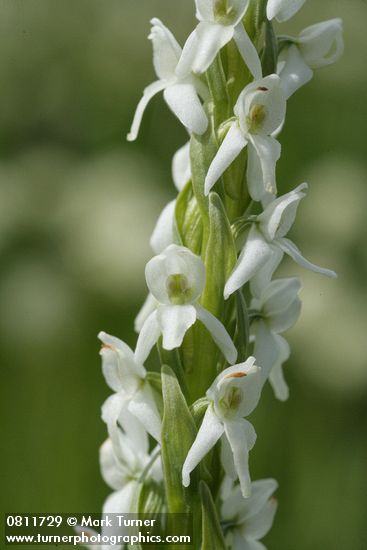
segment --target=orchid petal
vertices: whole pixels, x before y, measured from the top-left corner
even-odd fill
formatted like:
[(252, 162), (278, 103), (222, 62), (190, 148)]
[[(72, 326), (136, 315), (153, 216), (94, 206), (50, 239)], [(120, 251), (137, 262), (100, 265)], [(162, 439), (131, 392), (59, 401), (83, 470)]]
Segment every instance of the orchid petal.
[(282, 401), (286, 401), (289, 396), (289, 389), (284, 377), (283, 373), (282, 364), (289, 359), (290, 353), (290, 348), (288, 343), (283, 337), (279, 335), (275, 335), (276, 341), (277, 342), (278, 356), (276, 364), (273, 367), (270, 373), (269, 377), (269, 381), (273, 389), (276, 398)]
[(111, 395), (105, 400), (101, 408), (101, 415), (103, 422), (105, 422), (107, 426), (109, 434), (114, 443), (118, 440), (118, 436), (116, 435), (118, 431), (117, 423), (120, 416), (121, 412), (127, 408), (129, 398), (124, 392), (120, 392)]
[(234, 40), (241, 55), (243, 59), (249, 70), (255, 79), (260, 79), (262, 76), (262, 68), (260, 59), (256, 48), (253, 43), (250, 39), (241, 21), (234, 29)]
[(190, 142), (188, 142), (183, 146), (174, 154), (172, 162), (172, 174), (174, 183), (178, 191), (181, 191), (186, 184), (191, 178), (190, 151)]
[(254, 276), (258, 270), (262, 268), (269, 260), (273, 254), (272, 248), (255, 226), (253, 226), (250, 231), (246, 242), (235, 267), (230, 276), (225, 286), (224, 293), (225, 300), (234, 292), (240, 288)]
[(264, 322), (261, 320), (256, 323), (255, 343), (253, 352), (257, 362), (261, 367), (261, 372), (262, 382), (264, 385), (270, 373), (278, 358), (278, 352), (276, 344), (275, 335)]
[(247, 141), (236, 122), (230, 128), (218, 150), (209, 168), (205, 181), (205, 192), (206, 196), (214, 185), (222, 175), (244, 148), (247, 144)]
[(249, 135), (250, 140), (248, 148), (248, 156), (247, 179), (250, 195), (253, 200), (260, 201), (266, 193), (276, 194), (277, 190), (276, 185), (276, 177), (275, 175), (276, 163), (280, 157), (281, 149), (280, 143), (271, 136), (262, 136), (258, 135)]
[[(283, 310), (268, 316), (267, 320), (270, 328), (276, 333), (282, 333), (293, 327), (299, 318), (301, 310), (302, 305), (301, 301), (297, 295), (290, 304)], [(266, 315), (266, 310), (264, 310), (264, 311)]]
[[(266, 192), (264, 185), (264, 181), (262, 167), (260, 158), (250, 138), (247, 149), (247, 184), (250, 197), (256, 202), (261, 201), (264, 196)], [(274, 172), (274, 178), (275, 176), (275, 170)]]
[(200, 74), (206, 71), (213, 61), (215, 57), (222, 47), (228, 43), (232, 39), (234, 32), (233, 26), (226, 26), (208, 21), (201, 21), (188, 38), (182, 52), (182, 55), (176, 69), (177, 76), (181, 77), (185, 77), (191, 72)]
[(171, 350), (181, 346), (185, 334), (190, 327), (195, 323), (197, 315), (195, 307), (190, 304), (186, 305), (163, 305), (158, 308), (157, 313), (157, 317), (161, 330), (163, 338), (162, 344), (164, 349)]
[(321, 22), (308, 27), (301, 32), (297, 41), (302, 55), (306, 63), (313, 69), (321, 68), (336, 62), (342, 56), (344, 49), (344, 45), (342, 33), (343, 31), (343, 24), (341, 18), (336, 18), (331, 20)]
[(137, 418), (151, 436), (159, 443), (161, 438), (161, 420), (151, 387), (145, 382), (142, 389), (136, 393), (130, 401), (127, 409)]
[(232, 341), (232, 340), (224, 326), (218, 319), (207, 310), (197, 304), (195, 307), (197, 313), (197, 317), (205, 326), (210, 333), (213, 339), (230, 365), (234, 364), (237, 358), (237, 351)]
[[(113, 444), (115, 453), (118, 459), (125, 463), (130, 463), (134, 458), (135, 454), (141, 453), (148, 454), (148, 438), (144, 427), (139, 421), (129, 410), (129, 405), (131, 398), (121, 392), (118, 394), (114, 394), (107, 398), (102, 407), (102, 420), (107, 424), (108, 432)], [(126, 439), (128, 439), (129, 444), (125, 445)]]
[(300, 200), (306, 196), (304, 192), (308, 187), (305, 182), (290, 192), (276, 199), (268, 205), (264, 211), (257, 218), (262, 232), (269, 241), (279, 238), (284, 237), (288, 232), (294, 223), (298, 207)]
[(176, 67), (180, 57), (182, 50), (176, 39), (166, 26), (157, 18), (151, 19), (152, 28), (148, 38), (152, 41), (153, 51), (153, 62), (156, 73), (159, 79), (168, 79), (174, 76)]
[[(137, 481), (130, 481), (120, 490), (113, 493), (107, 498), (103, 506), (102, 513), (105, 514), (114, 514), (129, 513), (131, 510), (131, 506), (134, 494), (137, 488)], [(110, 529), (116, 529), (116, 527)], [(110, 531), (108, 535), (111, 535)]]
[[(149, 447), (149, 440), (144, 425), (139, 420), (130, 410), (131, 398), (121, 411), (118, 419), (120, 440), (120, 452), (117, 454), (126, 461), (130, 455), (125, 453), (130, 450), (134, 456), (143, 455), (148, 455)], [(128, 442), (127, 446), (124, 444)]]
[(320, 267), (312, 263), (303, 257), (299, 249), (293, 242), (285, 238), (283, 238), (276, 241), (276, 244), (280, 247), (282, 251), (289, 255), (297, 264), (304, 268), (314, 272), (319, 273), (331, 278), (336, 278), (337, 274), (333, 271), (325, 268)]
[(135, 332), (139, 333), (140, 332), (145, 321), (149, 316), (157, 307), (157, 301), (151, 293), (148, 293), (147, 297), (134, 321), (134, 328)]
[(120, 464), (115, 455), (112, 441), (109, 437), (100, 447), (100, 462), (101, 474), (104, 480), (112, 489), (117, 490), (121, 489), (123, 485), (128, 479), (129, 471)]
[(232, 9), (232, 14), (230, 18), (230, 22), (226, 23), (235, 26), (242, 20), (245, 15), (249, 5), (249, 0), (226, 0), (227, 6), (231, 11)]
[(287, 99), (297, 91), (301, 87), (309, 82), (313, 77), (313, 72), (304, 60), (297, 46), (292, 45), (287, 49), (286, 60), (279, 64), (279, 74), (284, 91)]
[(133, 141), (137, 138), (139, 131), (140, 126), (144, 112), (148, 104), (153, 97), (160, 92), (166, 88), (166, 84), (163, 80), (159, 80), (154, 82), (145, 88), (143, 95), (136, 109), (132, 125), (130, 131), (127, 136), (127, 141)]
[(305, 0), (268, 0), (267, 7), (267, 19), (272, 20), (275, 16), (279, 22), (283, 22), (291, 18), (298, 12), (305, 2)]
[(277, 509), (277, 502), (273, 497), (264, 504), (264, 505), (258, 513), (252, 516), (247, 520), (246, 525), (246, 538), (257, 540), (263, 538), (268, 532), (271, 528), (273, 523), (275, 514)]
[[(204, 73), (209, 67), (221, 49), (233, 38), (234, 30), (233, 26), (226, 26), (209, 22), (200, 22), (196, 28), (197, 38), (197, 48), (195, 57), (192, 66), (192, 72), (200, 74)], [(184, 54), (184, 49), (183, 51), (182, 57)]]
[(214, 21), (214, 4), (213, 0), (195, 0), (196, 8), (196, 16), (199, 21)]
[(161, 333), (161, 329), (157, 319), (157, 310), (151, 313), (144, 323), (139, 335), (137, 343), (134, 357), (135, 357), (136, 362), (143, 364), (149, 355), (151, 350), (157, 341)]
[(251, 278), (250, 285), (251, 293), (255, 298), (260, 298), (263, 291), (268, 285), (272, 278), (274, 273), (278, 267), (283, 258), (284, 254), (279, 248), (275, 246), (271, 246), (272, 253), (269, 259), (262, 268), (258, 270), (256, 274)]
[(301, 289), (301, 282), (299, 278), (294, 277), (273, 280), (262, 292), (260, 302), (258, 306), (261, 310), (266, 319), (266, 321), (274, 332), (283, 332), (289, 329), (295, 323), (298, 318), (299, 312), (299, 300), (298, 295)]
[(158, 254), (167, 248), (174, 240), (174, 232), (173, 228), (175, 216), (176, 199), (168, 203), (163, 210), (160, 215), (157, 221), (154, 229), (150, 239), (150, 245), (154, 253)]
[(257, 361), (262, 366), (263, 384), (268, 378), (273, 390), (276, 398), (282, 401), (288, 400), (289, 395), (289, 389), (283, 375), (282, 365), (289, 357), (290, 353), (290, 349), (288, 344), (284, 338), (277, 334), (273, 333), (263, 321), (256, 322), (256, 334), (254, 350), (253, 352)]
[(252, 483), (251, 507), (245, 517), (248, 518), (260, 511), (269, 499), (278, 488), (278, 483), (275, 479), (267, 478), (268, 479), (257, 480)]
[(251, 497), (247, 499), (243, 499), (239, 486), (237, 485), (229, 489), (225, 495), (223, 493), (223, 484), (222, 487), (221, 494), (223, 501), (221, 510), (223, 519), (229, 521), (236, 517), (238, 525), (245, 523), (248, 519), (257, 514), (258, 514), (278, 487), (277, 481), (269, 478), (252, 482), (251, 487)]
[(189, 131), (199, 135), (201, 135), (206, 131), (208, 124), (208, 120), (193, 83), (189, 82), (176, 82), (178, 83), (167, 86), (164, 92), (164, 99), (174, 114)]
[(118, 392), (122, 390), (129, 394), (135, 391), (137, 385), (140, 379), (144, 379), (146, 372), (142, 364), (135, 363), (133, 351), (121, 340), (104, 332), (99, 332), (98, 337), (103, 343), (100, 353), (102, 357), (102, 370), (107, 383), (114, 391)]
[(176, 68), (176, 74), (178, 78), (185, 78), (192, 73), (192, 69), (198, 49), (199, 45), (199, 36), (196, 28), (188, 37), (184, 46), (180, 59)]
[(243, 419), (240, 421), (237, 420), (232, 422), (228, 421), (224, 422), (224, 428), (226, 436), (232, 449), (236, 471), (238, 476), (243, 497), (246, 498), (251, 495), (251, 482), (249, 473), (248, 460), (249, 451), (252, 449), (256, 441), (256, 433), (252, 425), (247, 420)]
[[(234, 462), (232, 450), (228, 440), (226, 437), (221, 437), (221, 462), (226, 473), (227, 479), (230, 479), (232, 483), (237, 479), (237, 474)], [(238, 501), (235, 512), (236, 515), (238, 512)], [(243, 501), (242, 493), (239, 500)], [(229, 496), (224, 500), (226, 501)]]
[(211, 405), (209, 405), (204, 416), (203, 420), (195, 440), (190, 449), (184, 463), (182, 471), (182, 482), (184, 487), (188, 487), (190, 483), (190, 474), (204, 457), (215, 445), (224, 432), (224, 428), (222, 423), (216, 415)]
[(259, 514), (267, 504), (270, 498), (278, 487), (277, 481), (269, 478), (252, 482), (251, 486), (252, 490), (250, 499), (243, 502), (240, 513), (238, 514), (239, 522), (246, 522), (246, 526), (250, 523), (251, 519)]

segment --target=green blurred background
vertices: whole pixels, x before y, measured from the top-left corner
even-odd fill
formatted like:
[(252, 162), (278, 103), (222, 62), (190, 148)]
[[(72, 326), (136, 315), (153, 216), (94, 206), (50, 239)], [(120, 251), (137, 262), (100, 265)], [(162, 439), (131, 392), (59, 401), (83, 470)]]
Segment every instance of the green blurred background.
[[(148, 107), (138, 142), (129, 145), (124, 140), (143, 87), (153, 80), (150, 45), (146, 39), (151, 16), (161, 17), (182, 43), (194, 24), (193, 2), (184, 0), (0, 0), (0, 328), (2, 435), (1, 494), (4, 511), (33, 512), (61, 511), (98, 512), (109, 490), (100, 479), (97, 449), (107, 434), (100, 418), (100, 406), (109, 392), (101, 375), (96, 334), (102, 329), (121, 337), (134, 346), (133, 319), (145, 295), (144, 264), (151, 255), (147, 241), (162, 206), (175, 195), (170, 175), (170, 160), (175, 150), (185, 142), (187, 136), (159, 97)], [(318, 71), (313, 81), (289, 101), (288, 120), (281, 139), (284, 149), (277, 174), (281, 193), (306, 180), (310, 183), (309, 197), (302, 202), (293, 237), (307, 257), (340, 273), (336, 282), (300, 270), (289, 261), (281, 272), (303, 276), (303, 317), (289, 335), (293, 357), (285, 369), (292, 397), (284, 404), (275, 401), (268, 387), (253, 420), (259, 439), (250, 459), (253, 479), (272, 476), (279, 480), (279, 510), (273, 530), (264, 541), (271, 550), (367, 550), (367, 448), (366, 425), (367, 366), (367, 335), (366, 158), (366, 136), (363, 122), (367, 114), (366, 32), (367, 6), (365, 0), (308, 0), (306, 7), (281, 30), (291, 34), (316, 21), (341, 16), (345, 23), (346, 53), (338, 65)]]

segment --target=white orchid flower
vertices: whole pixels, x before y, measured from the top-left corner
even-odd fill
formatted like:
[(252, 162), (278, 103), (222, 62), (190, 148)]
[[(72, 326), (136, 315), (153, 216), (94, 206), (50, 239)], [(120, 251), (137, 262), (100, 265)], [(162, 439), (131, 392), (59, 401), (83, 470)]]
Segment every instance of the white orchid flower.
[(289, 391), (283, 375), (282, 365), (289, 357), (290, 351), (287, 341), (279, 335), (286, 331), (294, 325), (299, 318), (301, 307), (301, 302), (298, 296), (301, 289), (301, 282), (298, 277), (272, 280), (258, 295), (250, 282), (250, 287), (254, 296), (249, 307), (257, 312), (259, 316), (252, 325), (252, 330), (255, 340), (253, 353), (257, 361), (262, 367), (262, 377), (264, 384), (268, 377), (277, 398), (283, 401), (289, 397)]
[(256, 292), (250, 283), (250, 287), (253, 297), (250, 306), (251, 309), (256, 310), (264, 323), (275, 333), (283, 333), (293, 326), (299, 318), (301, 307), (301, 302), (298, 295), (302, 287), (301, 280), (297, 277), (291, 277), (287, 278), (282, 278), (273, 280), (264, 288), (260, 294), (256, 294)]
[[(105, 482), (115, 491), (107, 497), (103, 507), (103, 513), (129, 513), (131, 510), (131, 506), (135, 491), (136, 491), (139, 478), (150, 459), (148, 454), (140, 452), (139, 454), (135, 454), (135, 450), (131, 449), (125, 449), (125, 455), (122, 460), (115, 455), (114, 448), (111, 440), (107, 439), (100, 448), (100, 464), (102, 476)], [(130, 442), (125, 442), (125, 446), (130, 445)]]
[(138, 419), (147, 431), (159, 442), (161, 429), (161, 420), (154, 397), (153, 391), (149, 384), (145, 379), (146, 373), (144, 366), (135, 359), (133, 351), (124, 342), (117, 338), (109, 335), (104, 332), (100, 332), (98, 336), (103, 344), (100, 353), (102, 357), (102, 370), (107, 383), (116, 394), (109, 399), (117, 403), (114, 410), (119, 417), (119, 412), (118, 407), (122, 408), (123, 404), (127, 402), (127, 410)]
[(203, 323), (229, 363), (233, 364), (237, 357), (237, 351), (226, 329), (218, 319), (199, 304), (198, 300), (204, 289), (205, 283), (205, 266), (201, 259), (186, 248), (178, 245), (170, 245), (165, 251), (149, 261), (146, 267), (146, 279), (150, 292), (159, 304), (157, 308), (146, 320), (140, 332), (135, 353), (135, 360), (139, 363), (143, 363), (148, 356), (152, 348), (162, 334), (164, 349), (171, 350), (180, 346), (186, 332), (198, 319)]
[[(255, 408), (259, 400), (262, 386), (261, 369), (255, 365), (255, 357), (250, 357), (245, 362), (228, 368), (218, 375), (206, 394), (209, 400), (209, 404), (196, 438), (187, 456), (183, 466), (182, 475), (183, 484), (186, 488), (190, 483), (190, 474), (199, 463), (218, 441), (222, 436), (224, 448), (222, 455), (223, 466), (230, 477), (238, 476), (243, 497), (248, 497), (251, 492), (251, 485), (248, 467), (248, 454), (255, 444), (256, 436), (254, 428), (244, 417), (248, 416)], [(229, 446), (231, 453), (227, 452)]]
[(189, 37), (183, 49), (181, 58), (177, 66), (176, 72), (180, 77), (192, 72), (201, 74), (206, 71), (222, 48), (233, 38), (243, 59), (254, 78), (261, 78), (262, 74), (261, 63), (256, 49), (244, 28), (242, 21), (249, 4), (249, 0), (195, 0), (196, 6), (196, 16), (199, 22), (196, 28)]
[(247, 181), (250, 195), (253, 200), (260, 201), (267, 194), (276, 194), (275, 169), (276, 163), (280, 156), (281, 147), (279, 143), (272, 135), (283, 124), (286, 110), (286, 99), (279, 76), (274, 74), (253, 82), (247, 86), (241, 93), (234, 108), (236, 119), (232, 124), (209, 168), (205, 181), (205, 194), (208, 194), (211, 189), (224, 172), (247, 145), (248, 149)]
[(207, 117), (200, 100), (199, 94), (204, 100), (207, 96), (207, 88), (198, 78), (190, 74), (180, 77), (175, 73), (176, 67), (181, 55), (181, 48), (171, 32), (164, 25), (158, 18), (151, 19), (152, 27), (149, 37), (152, 41), (153, 49), (153, 61), (158, 80), (147, 86), (137, 107), (130, 132), (127, 137), (128, 141), (134, 141), (137, 137), (144, 111), (150, 100), (158, 93), (162, 91), (165, 101), (171, 110), (187, 129), (191, 133), (203, 134), (206, 130), (208, 123)]
[(252, 482), (251, 487), (251, 496), (247, 499), (243, 499), (239, 486), (229, 486), (227, 477), (222, 485), (228, 485), (222, 493), (223, 503), (221, 509), (221, 517), (223, 521), (226, 542), (229, 548), (233, 550), (266, 550), (265, 546), (259, 542), (268, 532), (272, 526), (277, 507), (277, 500), (272, 496), (278, 485), (276, 481), (272, 479), (265, 479)]
[(322, 268), (306, 260), (293, 242), (285, 237), (294, 222), (300, 200), (304, 197), (307, 184), (303, 183), (294, 190), (272, 201), (257, 218), (250, 230), (247, 240), (239, 257), (236, 265), (225, 286), (224, 295), (226, 299), (234, 292), (255, 276), (260, 269), (267, 269), (267, 264), (273, 267), (274, 259), (279, 260), (279, 250), (287, 254), (297, 263), (301, 266), (314, 272), (322, 274), (332, 278), (336, 278), (336, 273), (328, 269)]
[(277, 68), (277, 72), (280, 77), (287, 100), (292, 95), (300, 88), (309, 82), (313, 77), (313, 71), (305, 62), (297, 46), (292, 44), (283, 52), (281, 52)]
[(280, 22), (286, 21), (295, 15), (302, 7), (306, 0), (268, 0), (267, 5), (266, 13), (269, 20), (275, 18)]
[[(129, 410), (128, 401), (120, 394), (116, 394), (106, 400), (102, 408), (102, 418), (108, 424), (109, 437), (100, 448), (100, 462), (102, 475), (107, 484), (120, 494), (114, 496), (110, 502), (114, 502), (114, 498), (129, 503), (133, 491), (133, 486), (128, 484), (137, 481), (152, 457), (149, 453), (149, 441), (147, 432), (143, 426)], [(162, 476), (160, 461), (156, 461), (151, 471), (151, 475), (159, 482)], [(127, 503), (120, 511), (128, 511)]]
[[(103, 506), (102, 513), (107, 514), (128, 513), (132, 512), (132, 505), (141, 475), (152, 460), (156, 450), (149, 454), (149, 445), (147, 433), (138, 429), (136, 433), (132, 434), (131, 428), (128, 436), (121, 425), (118, 435), (118, 445), (109, 438), (103, 443), (100, 449), (100, 464), (102, 476), (105, 481), (115, 492), (108, 496)], [(163, 477), (161, 463), (157, 458), (153, 463), (148, 473), (149, 477), (157, 481), (161, 481)], [(121, 529), (117, 526), (103, 528), (102, 535), (110, 536), (117, 535), (121, 535)]]
[[(160, 483), (163, 476), (161, 461), (158, 457), (154, 460), (157, 451), (153, 450), (149, 455), (149, 443), (147, 433), (139, 422), (127, 409), (125, 400), (123, 409), (114, 427), (109, 425), (110, 436), (102, 445), (100, 449), (100, 463), (103, 480), (115, 491), (106, 498), (101, 515), (128, 513), (133, 512), (132, 505), (141, 475), (150, 463), (152, 465), (146, 475)], [(104, 420), (111, 422), (118, 409), (118, 401), (122, 399), (120, 393), (107, 400), (103, 408)], [(116, 537), (124, 534), (124, 528), (115, 525), (102, 527), (101, 537)], [(94, 530), (76, 525), (75, 531), (88, 539), (99, 535)], [(122, 544), (84, 545), (88, 548), (96, 548), (100, 550), (107, 550), (113, 547), (117, 550), (122, 549)]]
[(313, 78), (313, 70), (335, 63), (341, 56), (344, 50), (343, 31), (343, 23), (341, 19), (337, 18), (312, 25), (303, 30), (297, 38), (290, 38), (291, 44), (281, 56), (277, 71), (280, 76), (284, 88), (288, 97)]

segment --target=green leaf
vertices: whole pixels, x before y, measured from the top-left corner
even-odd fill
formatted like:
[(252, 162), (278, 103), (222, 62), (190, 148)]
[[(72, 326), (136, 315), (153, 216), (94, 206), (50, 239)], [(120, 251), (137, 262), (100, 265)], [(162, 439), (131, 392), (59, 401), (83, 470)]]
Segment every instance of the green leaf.
[(162, 455), (165, 478), (166, 492), (168, 504), (169, 512), (174, 513), (186, 513), (193, 503), (193, 491), (191, 487), (198, 483), (198, 478), (193, 475), (191, 484), (189, 488), (185, 489), (182, 484), (182, 467), (188, 453), (197, 435), (197, 431), (195, 423), (192, 417), (177, 379), (172, 369), (166, 365), (162, 365), (162, 389), (164, 408), (162, 424)]
[[(151, 520), (158, 519), (157, 526), (153, 525), (149, 527), (149, 535), (160, 535), (159, 523), (160, 525), (159, 517), (164, 511), (164, 490), (162, 484), (150, 479), (144, 478), (138, 485), (131, 508), (131, 513), (139, 514), (140, 518), (138, 519), (147, 519)], [(151, 548), (151, 545), (142, 543), (142, 544), (127, 545), (129, 550), (142, 550)], [(133, 527), (133, 526), (128, 529), (128, 534), (138, 536), (139, 532), (139, 527)]]
[(276, 72), (277, 63), (278, 55), (278, 47), (277, 38), (274, 31), (273, 25), (271, 21), (266, 20), (265, 25), (265, 43), (264, 48), (261, 59), (263, 71), (264, 76), (272, 74)]
[(148, 371), (146, 374), (145, 380), (149, 383), (152, 388), (153, 389), (161, 395), (162, 389), (161, 377), (160, 373), (152, 371)]
[(262, 29), (262, 25), (265, 20), (266, 22), (266, 10), (267, 0), (250, 0), (250, 2), (244, 18), (245, 27), (247, 31), (252, 42), (256, 43), (258, 39)]
[(207, 273), (207, 281), (202, 300), (203, 306), (208, 308), (213, 314), (221, 315), (224, 301), (223, 296), (223, 292), (225, 284), (237, 260), (236, 250), (229, 221), (223, 204), (219, 196), (215, 192), (211, 192), (209, 196), (209, 208), (210, 230), (209, 238), (205, 256), (205, 262)]
[(147, 514), (153, 516), (159, 514), (163, 512), (164, 500), (164, 491), (162, 485), (158, 483), (151, 479), (146, 479), (143, 483), (139, 484), (139, 487), (137, 497), (137, 507), (136, 509), (138, 514)]
[(204, 397), (203, 397), (194, 402), (190, 407), (190, 411), (194, 419), (196, 425), (199, 426), (204, 416), (209, 403), (209, 402), (208, 398)]
[(201, 550), (226, 550), (226, 547), (217, 512), (210, 490), (205, 482), (201, 481), (200, 484), (200, 493), (202, 509), (202, 541)]
[(162, 342), (162, 338), (160, 338), (157, 345), (161, 365), (168, 365), (173, 371), (178, 380), (181, 389), (186, 400), (188, 394), (188, 390), (185, 377), (185, 372), (184, 372), (179, 350), (176, 348), (172, 350), (167, 350), (163, 348)]
[(192, 189), (192, 184), (190, 180), (179, 194), (176, 203), (175, 213), (176, 225), (176, 230), (182, 245), (188, 247), (193, 252), (199, 255), (201, 254), (201, 247), (203, 231), (203, 225), (200, 210)]
[(200, 136), (193, 134), (190, 143), (190, 156), (192, 175), (192, 188), (198, 204), (202, 218), (203, 228), (203, 247), (205, 250), (205, 245), (207, 240), (209, 227), (209, 203), (208, 198), (204, 193), (204, 182), (210, 165), (218, 150), (218, 146), (215, 134), (213, 129), (211, 117), (209, 117), (209, 125), (207, 130), (204, 134)]
[(226, 79), (222, 64), (221, 56), (218, 54), (206, 73), (206, 79), (213, 103), (213, 112), (214, 124), (216, 128), (231, 115), (231, 109), (230, 100), (228, 94)]
[(200, 504), (197, 490), (201, 471), (201, 467), (196, 468), (192, 474), (190, 486), (186, 489), (182, 484), (182, 468), (187, 455), (197, 435), (197, 429), (175, 374), (169, 366), (162, 365), (162, 388), (164, 407), (164, 411), (162, 423), (162, 456), (168, 513), (192, 513), (194, 520), (194, 533), (199, 531), (195, 529), (200, 521)]
[(250, 331), (250, 327), (249, 316), (247, 307), (246, 302), (243, 295), (240, 290), (235, 293), (236, 299), (237, 328), (236, 342), (236, 346), (238, 351), (238, 363), (242, 362), (246, 360), (248, 355), (247, 355), (249, 343)]

